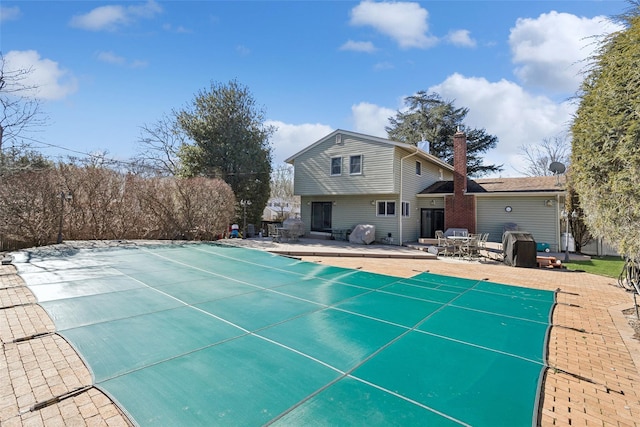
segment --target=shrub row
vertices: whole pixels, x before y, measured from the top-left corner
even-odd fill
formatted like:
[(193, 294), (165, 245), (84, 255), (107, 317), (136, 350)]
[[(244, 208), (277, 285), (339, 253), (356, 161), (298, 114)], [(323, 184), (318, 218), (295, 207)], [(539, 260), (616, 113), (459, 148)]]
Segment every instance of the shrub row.
[(220, 179), (159, 177), (150, 178), (128, 173), (121, 173), (104, 167), (62, 165), (37, 171), (25, 171), (0, 178), (0, 236), (5, 239), (24, 241), (37, 246), (56, 242), (60, 229), (66, 240), (113, 239), (166, 239), (213, 240), (224, 233), (235, 214), (235, 197), (229, 185)]

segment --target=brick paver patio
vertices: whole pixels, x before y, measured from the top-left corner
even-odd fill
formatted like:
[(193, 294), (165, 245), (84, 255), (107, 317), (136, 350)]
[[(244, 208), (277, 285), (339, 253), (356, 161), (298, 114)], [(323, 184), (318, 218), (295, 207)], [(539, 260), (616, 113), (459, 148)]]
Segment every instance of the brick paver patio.
[[(640, 426), (640, 344), (622, 311), (633, 307), (633, 296), (615, 285), (615, 280), (589, 274), (545, 269), (523, 269), (492, 263), (440, 260), (301, 256), (304, 260), (404, 277), (409, 277), (424, 271), (542, 289), (559, 290), (549, 341), (549, 368), (546, 373), (541, 404), (541, 422), (543, 426)], [(55, 332), (54, 324), (27, 289), (12, 265), (2, 265), (0, 269), (0, 339), (3, 345), (0, 360), (0, 426), (85, 426), (131, 426), (122, 412), (102, 393), (93, 387), (91, 375), (72, 347)]]
[(0, 423), (3, 427), (20, 426), (130, 426), (131, 424), (109, 398), (92, 386), (91, 374), (73, 348), (61, 337), (53, 333), (55, 329), (53, 322), (42, 308), (35, 304), (35, 299), (11, 265), (2, 265), (0, 269), (0, 339), (2, 343), (2, 354), (0, 358)]

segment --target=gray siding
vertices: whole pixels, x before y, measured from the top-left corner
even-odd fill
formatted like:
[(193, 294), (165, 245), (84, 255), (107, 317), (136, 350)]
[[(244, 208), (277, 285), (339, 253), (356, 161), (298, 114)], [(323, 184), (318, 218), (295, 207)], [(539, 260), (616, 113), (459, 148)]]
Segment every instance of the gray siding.
[(397, 195), (382, 195), (377, 197), (365, 196), (322, 196), (302, 197), (301, 217), (305, 226), (307, 236), (311, 229), (311, 202), (324, 202), (329, 201), (334, 202), (332, 209), (332, 229), (347, 229), (352, 230), (357, 224), (367, 224), (375, 226), (376, 234), (376, 241), (381, 242), (390, 232), (394, 238), (394, 243), (398, 243), (398, 220), (399, 210), (394, 217), (380, 217), (376, 216), (377, 205), (376, 200), (397, 200)]
[[(558, 207), (555, 199), (551, 207), (546, 207), (545, 202), (550, 196), (506, 196), (504, 197), (485, 197), (477, 198), (477, 232), (482, 233), (490, 233), (489, 241), (501, 242), (505, 223), (514, 223), (518, 225), (518, 230), (530, 232), (538, 243), (549, 243), (552, 251), (557, 251), (559, 247), (558, 241), (559, 235)], [(512, 206), (512, 212), (505, 212), (506, 206)]]
[[(394, 244), (400, 244), (400, 229), (402, 229), (402, 242), (417, 241), (420, 231), (420, 215), (418, 193), (440, 179), (451, 179), (452, 172), (417, 155), (412, 155), (413, 151), (378, 141), (342, 134), (341, 143), (336, 143), (335, 133), (295, 157), (294, 170), (294, 193), (302, 197), (301, 216), (306, 227), (310, 231), (311, 202), (330, 201), (334, 202), (332, 209), (332, 229), (351, 229), (358, 224), (370, 224), (376, 226), (376, 240), (381, 241), (391, 235)], [(377, 204), (378, 200), (387, 200), (396, 202), (396, 216), (377, 217)], [(362, 155), (362, 175), (349, 175), (349, 158), (354, 155)], [(342, 171), (340, 175), (331, 175), (331, 158), (342, 158)], [(402, 202), (409, 202), (409, 217), (402, 217)], [(421, 162), (421, 175), (416, 174), (416, 161)], [(402, 171), (402, 201), (400, 195), (401, 169)]]
[(444, 209), (445, 205), (443, 197), (422, 197), (418, 199), (418, 209)]
[[(394, 146), (364, 139), (354, 138), (343, 135), (341, 143), (336, 144), (335, 138), (331, 137), (305, 152), (295, 159), (294, 170), (294, 193), (301, 196), (316, 195), (346, 195), (383, 194), (393, 192), (393, 173), (392, 162)], [(349, 175), (349, 158), (354, 155), (362, 155), (362, 173), (358, 175)], [(338, 176), (332, 176), (330, 172), (331, 158), (342, 157), (342, 173)]]
[[(418, 156), (406, 157), (412, 153), (397, 147), (395, 164), (398, 188), (400, 184), (400, 161), (404, 157), (402, 169), (402, 201), (409, 202), (410, 206), (409, 217), (402, 217), (402, 238), (403, 242), (414, 242), (418, 240), (420, 236), (420, 207), (443, 207), (443, 198), (434, 198), (440, 206), (425, 206), (425, 202), (421, 199), (417, 197), (417, 194), (442, 178), (450, 180), (452, 176), (451, 172), (443, 170), (442, 168)], [(416, 162), (421, 162), (421, 175), (416, 174)]]
[[(418, 240), (419, 234), (420, 220), (419, 211), (417, 211), (418, 204), (417, 193), (421, 191), (434, 181), (429, 181), (430, 176), (429, 167), (426, 161), (415, 155), (408, 157), (411, 153), (399, 148), (396, 148), (398, 187), (400, 189), (400, 180), (402, 183), (402, 199), (400, 202), (400, 193), (398, 196), (398, 215), (401, 215), (401, 202), (409, 202), (409, 215), (406, 217), (402, 217), (402, 242), (414, 242)], [(417, 176), (416, 169), (416, 162), (421, 162), (421, 174)], [(399, 178), (402, 171), (402, 179)]]

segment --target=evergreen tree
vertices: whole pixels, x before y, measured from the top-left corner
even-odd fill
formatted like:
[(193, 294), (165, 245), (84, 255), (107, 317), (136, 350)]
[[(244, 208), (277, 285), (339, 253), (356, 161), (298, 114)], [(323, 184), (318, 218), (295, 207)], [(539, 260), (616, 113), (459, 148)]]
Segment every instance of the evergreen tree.
[(571, 127), (573, 136), (570, 177), (573, 186), (579, 195), (586, 222), (591, 232), (616, 247), (619, 253), (640, 262), (640, 159), (640, 74), (638, 70), (638, 59), (640, 55), (640, 8), (636, 7), (620, 19), (626, 28), (603, 39), (583, 82), (579, 96), (580, 103)]
[[(178, 123), (192, 141), (182, 145), (178, 154), (182, 165), (181, 174), (188, 177), (201, 176), (221, 178), (231, 186), (238, 201), (250, 201), (251, 205), (246, 207), (247, 222), (258, 224), (270, 194), (271, 150), (269, 139), (275, 129), (264, 125), (265, 118), (262, 110), (256, 108), (255, 101), (248, 89), (234, 80), (226, 84), (212, 83), (210, 89), (200, 91), (189, 108), (176, 112)], [(238, 208), (238, 217), (240, 220), (243, 210)]]
[(497, 172), (502, 170), (502, 165), (484, 165), (481, 154), (496, 147), (498, 141), (498, 137), (487, 134), (484, 129), (473, 129), (464, 125), (463, 121), (469, 110), (465, 108), (456, 108), (451, 100), (446, 102), (437, 94), (429, 94), (421, 90), (416, 95), (407, 97), (405, 101), (408, 108), (407, 112), (398, 111), (395, 117), (389, 118), (391, 125), (386, 130), (390, 139), (414, 145), (423, 140), (429, 141), (429, 153), (452, 165), (454, 157), (453, 148), (453, 136), (458, 129), (466, 133), (467, 139), (467, 171), (469, 175), (478, 177), (491, 172)]

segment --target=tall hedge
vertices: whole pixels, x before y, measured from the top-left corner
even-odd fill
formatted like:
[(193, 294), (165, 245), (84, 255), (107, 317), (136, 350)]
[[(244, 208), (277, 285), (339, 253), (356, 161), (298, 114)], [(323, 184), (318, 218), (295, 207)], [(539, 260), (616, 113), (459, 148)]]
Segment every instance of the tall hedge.
[(640, 66), (640, 18), (637, 6), (621, 19), (627, 28), (604, 38), (581, 87), (580, 103), (572, 125), (573, 134), (570, 178), (573, 186), (579, 195), (586, 222), (592, 233), (616, 247), (620, 253), (636, 261), (640, 261)]
[(62, 232), (65, 240), (113, 239), (165, 239), (214, 240), (226, 231), (235, 214), (235, 197), (230, 186), (220, 179), (196, 178), (147, 178), (132, 174), (122, 173), (103, 167), (61, 165), (55, 168), (17, 173), (4, 177), (0, 189), (0, 238), (31, 243), (37, 246), (56, 242), (62, 218)]

